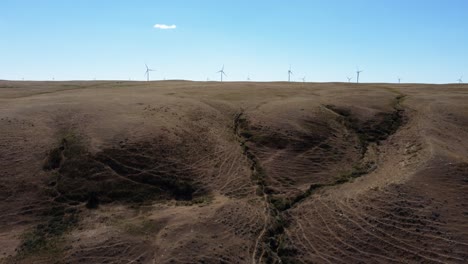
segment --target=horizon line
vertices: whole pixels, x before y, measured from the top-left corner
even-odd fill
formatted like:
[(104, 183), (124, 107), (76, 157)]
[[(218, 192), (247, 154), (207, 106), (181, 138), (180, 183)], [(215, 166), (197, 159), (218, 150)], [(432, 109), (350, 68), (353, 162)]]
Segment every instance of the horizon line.
[(449, 83), (436, 83), (414, 82), (406, 82), (402, 83), (394, 82), (363, 82), (355, 83), (357, 82), (335, 81), (314, 82), (290, 81), (255, 81), (249, 80), (223, 81), (223, 82), (215, 80), (204, 81), (202, 80), (177, 79), (157, 80), (145, 81), (147, 80), (130, 80), (110, 79), (96, 80), (90, 79), (50, 80), (18, 80), (0, 79), (0, 82), (54, 82), (58, 83), (63, 82), (123, 82), (145, 83), (152, 82), (189, 82), (212, 83), (286, 83), (309, 84), (331, 84), (335, 83), (340, 84), (348, 84), (352, 85), (367, 84), (390, 84), (401, 85), (410, 84), (433, 85), (466, 85), (467, 83), (447, 82)]

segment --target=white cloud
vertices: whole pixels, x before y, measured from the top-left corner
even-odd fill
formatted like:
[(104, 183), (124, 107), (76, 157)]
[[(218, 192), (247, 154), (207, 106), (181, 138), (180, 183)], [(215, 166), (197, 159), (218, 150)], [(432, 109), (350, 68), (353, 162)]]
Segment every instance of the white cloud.
[(157, 25), (154, 25), (154, 28), (166, 30), (169, 29), (176, 29), (176, 25), (172, 24), (174, 25), (159, 24), (155, 24)]

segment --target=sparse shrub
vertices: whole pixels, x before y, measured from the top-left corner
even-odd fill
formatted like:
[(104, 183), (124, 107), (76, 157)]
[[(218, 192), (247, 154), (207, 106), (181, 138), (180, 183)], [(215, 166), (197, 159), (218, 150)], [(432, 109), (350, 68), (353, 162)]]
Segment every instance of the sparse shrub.
[(253, 135), (250, 131), (243, 131), (240, 133), (240, 137), (241, 136), (247, 140), (251, 138)]
[(344, 172), (340, 174), (339, 175), (337, 179), (334, 183), (334, 185), (345, 183), (355, 178), (357, 178), (363, 175), (367, 174), (373, 170), (375, 166), (375, 164), (370, 162), (366, 162), (368, 163), (354, 165), (350, 171)]
[(64, 135), (61, 141), (61, 145), (63, 148), (63, 153), (65, 157), (69, 158), (78, 157), (87, 153), (87, 150), (80, 137), (74, 133), (72, 132), (68, 132), (68, 133)]
[(53, 170), (59, 168), (62, 161), (62, 154), (63, 148), (61, 147), (57, 148), (56, 148), (50, 151), (44, 163), (43, 168), (45, 170)]
[(279, 211), (284, 211), (290, 208), (292, 204), (292, 203), (289, 199), (281, 197), (271, 197), (270, 199), (270, 203)]
[(94, 209), (98, 208), (99, 204), (99, 199), (96, 193), (95, 192), (91, 192), (88, 196), (89, 197), (87, 202), (86, 204), (86, 208), (90, 209)]
[(58, 206), (54, 206), (45, 211), (43, 215), (45, 219), (44, 223), (38, 225), (32, 230), (24, 234), (23, 237), (22, 242), (19, 248), (19, 253), (20, 257), (36, 253), (42, 251), (57, 251), (57, 245), (56, 240), (60, 238), (60, 236), (66, 232), (78, 222), (78, 211), (74, 208), (67, 208), (64, 206), (60, 205)]

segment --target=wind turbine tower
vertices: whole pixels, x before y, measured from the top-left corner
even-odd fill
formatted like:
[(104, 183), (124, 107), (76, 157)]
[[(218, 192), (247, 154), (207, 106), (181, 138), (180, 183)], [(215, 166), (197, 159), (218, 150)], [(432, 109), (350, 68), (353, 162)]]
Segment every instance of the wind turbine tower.
[(462, 78), (464, 77), (462, 76), (457, 80), (459, 84), (462, 84), (463, 82)]
[(288, 72), (288, 82), (292, 81), (291, 80), (291, 75), (294, 75), (291, 69), (291, 67), (290, 65)]
[(216, 73), (220, 73), (220, 79), (222, 83), (223, 81), (223, 75), (226, 76), (227, 76), (224, 71), (224, 65), (223, 65), (221, 70)]
[(353, 78), (351, 77), (347, 77), (348, 81), (349, 84)]
[(145, 64), (146, 68), (146, 70), (145, 75), (147, 76), (147, 80), (149, 83), (150, 77), (150, 72), (152, 71), (156, 71), (154, 70), (149, 68), (147, 64)]
[(357, 74), (357, 83), (359, 83), (359, 81), (360, 73), (364, 72), (361, 70), (360, 71), (358, 67), (356, 72)]

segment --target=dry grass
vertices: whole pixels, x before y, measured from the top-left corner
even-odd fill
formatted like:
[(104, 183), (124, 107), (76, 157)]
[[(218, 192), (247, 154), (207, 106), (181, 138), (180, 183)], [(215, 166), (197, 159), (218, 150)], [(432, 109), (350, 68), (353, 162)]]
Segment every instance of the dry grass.
[(74, 263), (106, 261), (110, 263), (253, 263), (325, 263), (397, 262), (402, 263), (463, 263), (467, 261), (468, 244), (466, 215), (468, 152), (468, 115), (466, 86), (360, 84), (232, 83), (168, 81), (164, 82), (16, 82), (0, 81), (0, 198), (0, 227), (0, 258), (7, 263)]

